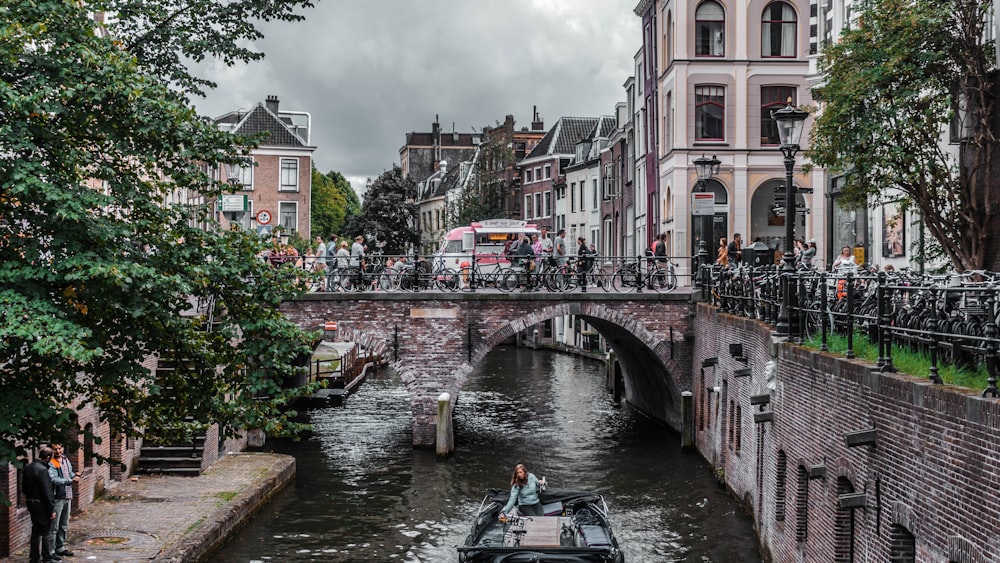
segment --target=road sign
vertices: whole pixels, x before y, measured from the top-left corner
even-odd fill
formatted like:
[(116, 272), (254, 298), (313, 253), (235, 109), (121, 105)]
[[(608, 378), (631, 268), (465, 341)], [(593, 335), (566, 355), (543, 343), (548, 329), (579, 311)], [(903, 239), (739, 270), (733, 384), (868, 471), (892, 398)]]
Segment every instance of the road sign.
[(247, 195), (231, 194), (221, 195), (220, 206), (222, 212), (245, 212), (247, 207)]
[(715, 192), (695, 192), (690, 195), (692, 195), (692, 215), (697, 216), (713, 216), (715, 213)]
[(257, 225), (257, 232), (258, 236), (263, 237), (267, 237), (271, 235), (272, 231), (272, 226), (268, 225)]
[(271, 222), (272, 218), (271, 213), (266, 210), (260, 210), (256, 216), (257, 223), (261, 225), (267, 225)]

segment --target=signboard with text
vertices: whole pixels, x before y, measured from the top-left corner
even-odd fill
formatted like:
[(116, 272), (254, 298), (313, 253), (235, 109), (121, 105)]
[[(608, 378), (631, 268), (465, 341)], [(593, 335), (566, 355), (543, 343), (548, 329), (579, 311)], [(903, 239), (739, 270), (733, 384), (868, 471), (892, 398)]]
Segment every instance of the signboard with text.
[(696, 192), (692, 194), (692, 215), (697, 216), (711, 216), (715, 214), (715, 192)]
[(245, 212), (247, 209), (247, 195), (226, 194), (221, 196), (220, 206), (222, 212)]

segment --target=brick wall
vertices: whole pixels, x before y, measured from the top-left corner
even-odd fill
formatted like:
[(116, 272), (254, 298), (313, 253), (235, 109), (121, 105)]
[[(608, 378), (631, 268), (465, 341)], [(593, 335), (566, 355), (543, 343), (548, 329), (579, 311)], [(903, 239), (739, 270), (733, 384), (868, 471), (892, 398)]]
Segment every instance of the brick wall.
[[(760, 539), (774, 561), (848, 561), (882, 561), (903, 560), (912, 549), (917, 561), (991, 561), (1000, 553), (1000, 498), (997, 489), (1000, 478), (1000, 401), (981, 398), (977, 391), (931, 384), (925, 377), (879, 373), (872, 365), (787, 344), (775, 345), (777, 369), (773, 392), (769, 390), (764, 367), (772, 358), (770, 326), (719, 313), (713, 308), (701, 304), (695, 324), (694, 366), (707, 356), (720, 358), (714, 374), (708, 367), (707, 380), (725, 384), (722, 398), (702, 385), (694, 387), (695, 405), (710, 405), (706, 426), (695, 434), (699, 451), (715, 466), (724, 469), (727, 484), (757, 520)], [(736, 453), (728, 438), (726, 403), (733, 400), (746, 413), (762, 411), (748, 402), (751, 395), (770, 395), (764, 412), (773, 412), (773, 422), (755, 423), (751, 415), (739, 420), (744, 443), (754, 443)], [(753, 376), (737, 379), (732, 373), (745, 365), (728, 356), (728, 343), (742, 341)], [(876, 444), (847, 447), (844, 434), (869, 429), (876, 430)], [(841, 508), (838, 499), (848, 492), (867, 494), (862, 508)], [(783, 491), (777, 491), (783, 458), (785, 462)], [(825, 476), (811, 476), (815, 468), (825, 468)], [(777, 510), (783, 504), (784, 519)]]
[(282, 305), (282, 311), (303, 329), (320, 330), (326, 321), (337, 321), (340, 332), (363, 336), (381, 344), (410, 391), (414, 422), (414, 445), (433, 448), (436, 435), (437, 399), (442, 392), (450, 393), (453, 406), (472, 367), (497, 345), (521, 331), (554, 317), (576, 315), (596, 327), (605, 337), (625, 369), (625, 398), (636, 407), (680, 430), (680, 392), (690, 387), (690, 311), (686, 295), (651, 294), (644, 297), (600, 293), (575, 295), (570, 299), (563, 295), (465, 294), (407, 295), (394, 293), (365, 296), (334, 294), (310, 294)]

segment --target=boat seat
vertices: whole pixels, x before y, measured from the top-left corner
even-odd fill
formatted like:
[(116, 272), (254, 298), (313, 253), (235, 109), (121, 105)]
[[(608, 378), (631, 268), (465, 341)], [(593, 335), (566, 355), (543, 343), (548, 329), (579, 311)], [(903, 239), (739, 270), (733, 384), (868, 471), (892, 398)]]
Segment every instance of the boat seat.
[(581, 525), (579, 528), (587, 547), (612, 547), (611, 537), (610, 539), (605, 528), (597, 525)]
[(562, 502), (557, 501), (552, 503), (543, 504), (542, 511), (544, 516), (562, 516), (564, 507)]

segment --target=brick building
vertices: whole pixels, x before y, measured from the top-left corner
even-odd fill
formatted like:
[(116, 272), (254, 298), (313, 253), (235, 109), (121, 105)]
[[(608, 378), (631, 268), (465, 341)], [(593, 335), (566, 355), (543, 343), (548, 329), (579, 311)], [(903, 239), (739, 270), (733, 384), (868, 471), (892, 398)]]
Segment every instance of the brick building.
[(306, 112), (279, 109), (279, 99), (272, 95), (249, 111), (237, 110), (214, 119), (221, 129), (243, 135), (266, 134), (266, 138), (252, 153), (253, 164), (222, 172), (222, 177), (241, 187), (233, 196), (224, 197), (219, 208), (219, 220), (223, 228), (253, 229), (264, 234), (280, 225), (285, 234), (297, 233), (305, 239), (310, 239), (310, 220), (312, 155), (315, 149), (311, 144), (311, 116)]

